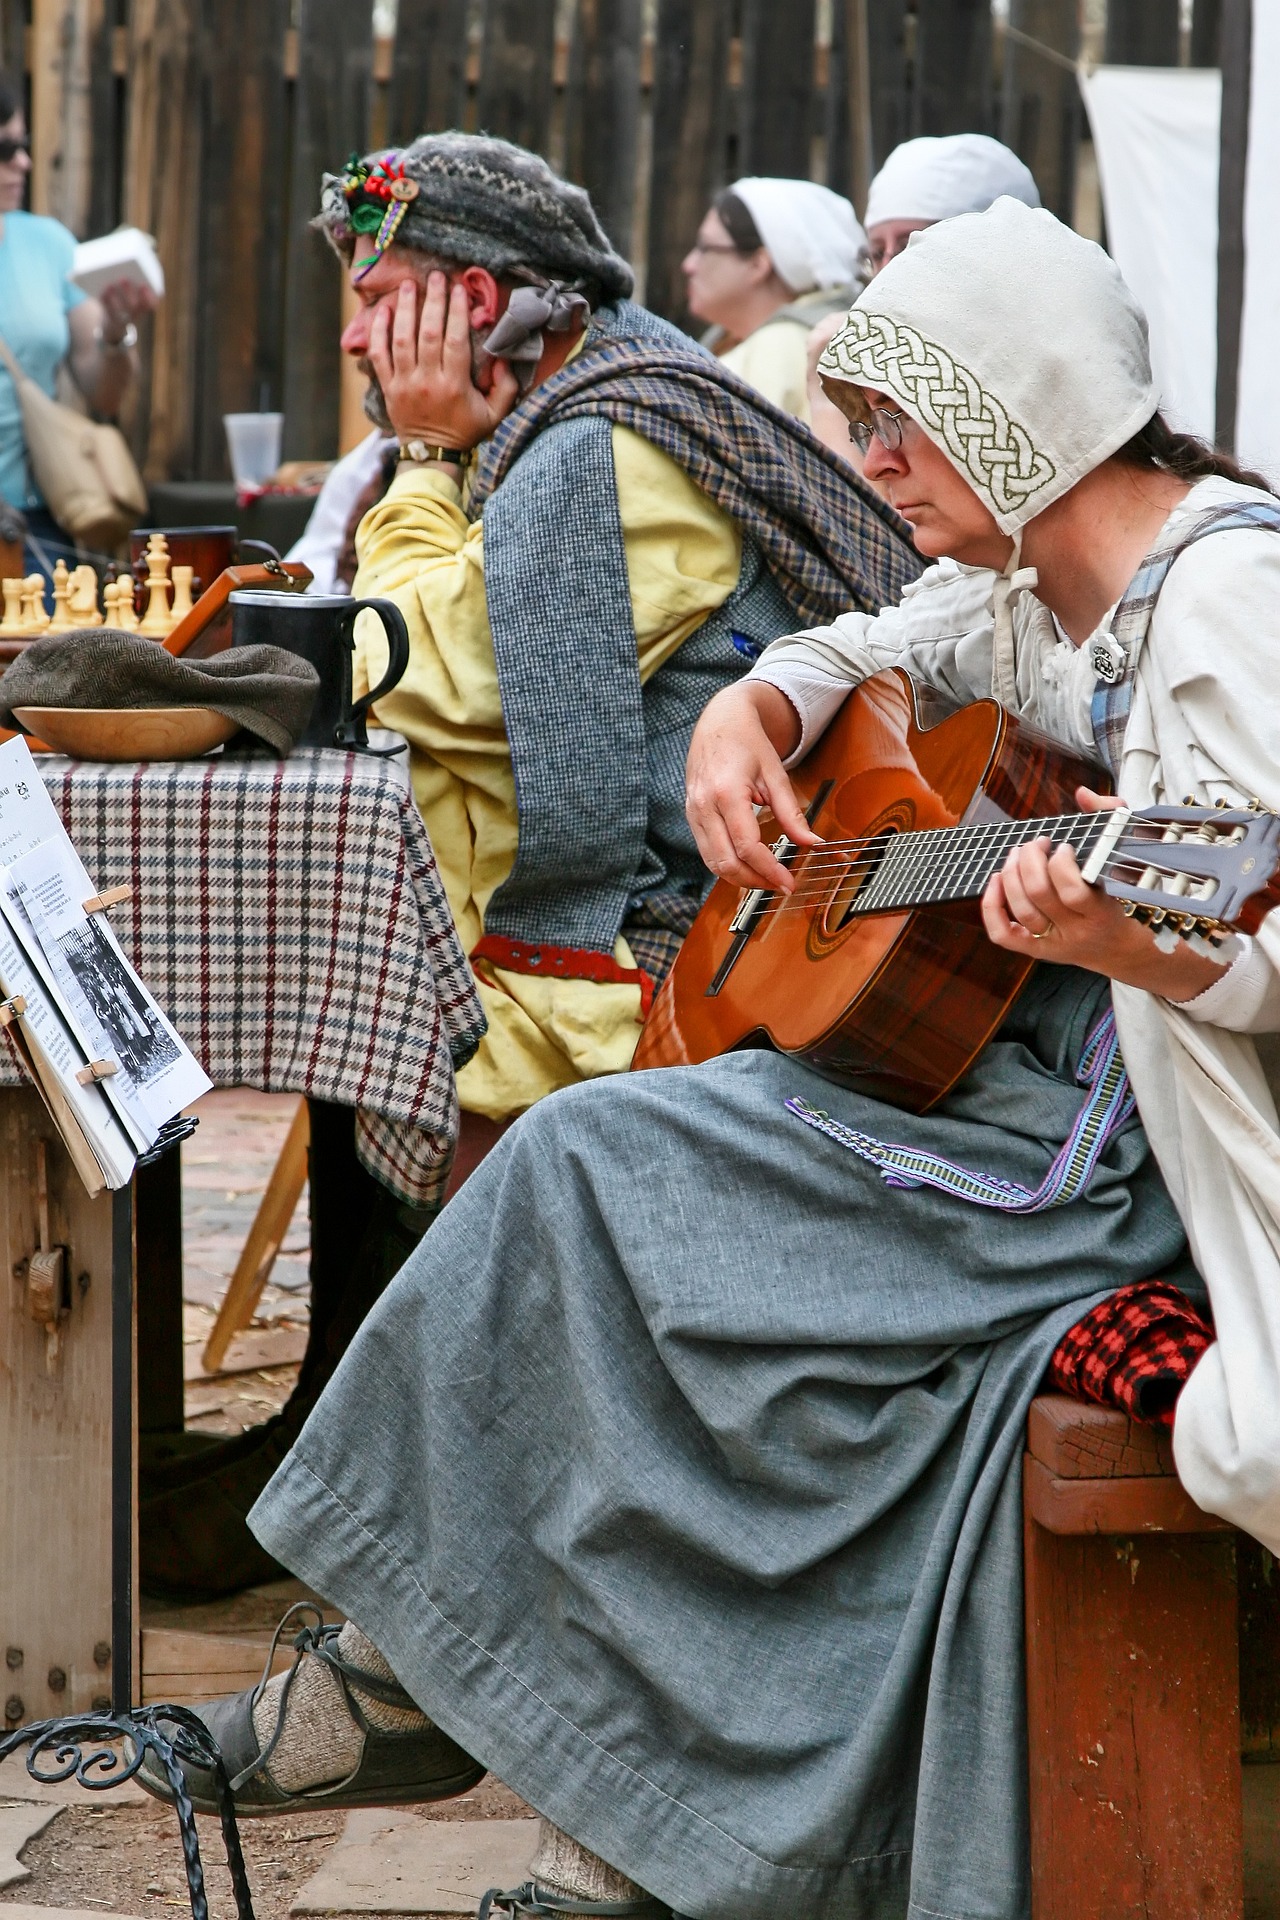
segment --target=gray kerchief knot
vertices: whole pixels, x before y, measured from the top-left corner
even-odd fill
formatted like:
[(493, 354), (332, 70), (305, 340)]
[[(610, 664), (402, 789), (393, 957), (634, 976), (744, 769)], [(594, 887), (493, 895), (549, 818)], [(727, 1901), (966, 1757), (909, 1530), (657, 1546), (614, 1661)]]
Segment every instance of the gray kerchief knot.
[(543, 285), (519, 287), (511, 293), (507, 308), (485, 340), (484, 349), (491, 356), (536, 366), (542, 355), (544, 330), (556, 333), (575, 331), (585, 326), (590, 316), (590, 307), (582, 292), (558, 280)]
[(309, 721), (320, 679), (310, 663), (283, 649), (266, 645), (246, 646), (194, 661), (172, 655), (156, 642), (130, 632), (98, 628), (46, 636), (32, 643), (4, 673), (0, 697), (0, 724), (16, 728), (15, 707), (135, 710), (139, 709), (205, 707), (221, 713), (283, 754), (289, 752)]

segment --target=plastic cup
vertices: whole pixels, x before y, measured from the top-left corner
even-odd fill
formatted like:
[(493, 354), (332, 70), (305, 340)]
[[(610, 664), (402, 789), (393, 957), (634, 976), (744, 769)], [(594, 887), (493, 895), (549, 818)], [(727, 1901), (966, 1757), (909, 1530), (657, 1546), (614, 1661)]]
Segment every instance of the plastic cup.
[(278, 412), (232, 413), (223, 416), (233, 476), (237, 487), (260, 486), (268, 480), (280, 464), (283, 414)]

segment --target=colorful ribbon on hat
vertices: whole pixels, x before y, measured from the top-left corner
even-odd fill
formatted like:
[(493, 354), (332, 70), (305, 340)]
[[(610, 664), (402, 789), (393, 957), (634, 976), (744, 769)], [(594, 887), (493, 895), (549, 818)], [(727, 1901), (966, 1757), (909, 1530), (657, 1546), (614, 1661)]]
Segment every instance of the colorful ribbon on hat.
[(418, 182), (406, 176), (402, 157), (395, 154), (386, 155), (370, 165), (353, 152), (338, 183), (346, 206), (346, 222), (354, 233), (373, 234), (373, 252), (355, 265), (354, 278), (359, 281), (375, 266), (393, 242), (409, 206), (421, 191)]

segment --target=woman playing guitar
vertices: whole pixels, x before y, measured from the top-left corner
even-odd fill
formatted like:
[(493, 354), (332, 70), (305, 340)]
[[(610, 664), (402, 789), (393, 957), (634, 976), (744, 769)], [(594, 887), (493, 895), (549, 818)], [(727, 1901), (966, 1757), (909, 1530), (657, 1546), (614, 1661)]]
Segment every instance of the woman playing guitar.
[[(493, 1915), (581, 1913), (730, 1920), (1026, 1920), (1029, 1904), (1022, 1654), (1020, 1467), (1028, 1406), (1061, 1337), (1124, 1286), (1162, 1276), (1213, 1307), (1217, 1333), (1178, 1401), (1173, 1446), (1192, 1496), (1280, 1547), (1280, 1135), (1254, 1040), (1280, 1028), (1279, 939), (1259, 910), (1220, 948), (1176, 905), (1153, 934), (1107, 893), (1107, 785), (1137, 814), (1170, 801), (1280, 808), (1280, 508), (1264, 489), (1160, 421), (1142, 316), (1107, 256), (1041, 212), (1007, 201), (923, 232), (865, 291), (823, 360), (828, 387), (932, 567), (896, 608), (774, 643), (747, 679), (707, 708), (689, 760), (689, 816), (709, 866), (743, 895), (727, 964), (749, 971), (817, 872), (853, 874), (827, 944), (837, 947), (898, 846), (934, 845), (903, 813), (898, 837), (838, 843), (817, 796), (801, 811), (787, 768), (864, 701), (876, 777), (911, 783), (910, 743), (979, 710), (1070, 769), (1065, 844), (1021, 843), (928, 951), (945, 986), (949, 927), (1007, 968), (1038, 960), (972, 1064), (928, 1100), (895, 1102), (772, 1045), (590, 1083), (544, 1099), (511, 1129), (451, 1202), (369, 1318), (250, 1522), (267, 1549), (349, 1616), (334, 1654), (322, 1632), (300, 1639), (295, 1682), (204, 1710), (237, 1735), (238, 1794), (262, 1810), (391, 1797), (388, 1753), (400, 1738), (417, 1799), (446, 1732), (545, 1816), (531, 1883), (486, 1902)], [(372, 1784), (351, 1699), (384, 1730)], [(1184, 909), (1188, 883), (1157, 849), (1131, 886), (1164, 872)], [(760, 991), (803, 999), (808, 984), (759, 973)], [(1197, 814), (1176, 824), (1197, 845), (1213, 838)], [(775, 816), (775, 852), (762, 839), (755, 807)]]

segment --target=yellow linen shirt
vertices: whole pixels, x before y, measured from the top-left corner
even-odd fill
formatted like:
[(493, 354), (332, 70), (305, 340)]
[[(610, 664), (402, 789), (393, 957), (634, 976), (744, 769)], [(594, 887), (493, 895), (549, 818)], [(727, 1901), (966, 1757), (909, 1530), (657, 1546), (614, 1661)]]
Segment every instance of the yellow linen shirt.
[[(484, 589), (483, 521), (468, 521), (459, 486), (437, 470), (400, 468), (385, 498), (365, 516), (358, 531), (355, 594), (392, 598), (407, 619), (411, 661), (402, 681), (377, 707), (378, 721), (408, 737), (414, 791), (433, 843), (443, 883), (464, 949), (469, 953), (483, 934), (484, 908), (513, 865), (518, 837), (517, 805)], [(734, 590), (742, 563), (740, 530), (671, 459), (630, 429), (612, 428), (614, 466), (642, 682), (647, 679)], [(629, 1067), (639, 1033), (639, 989), (634, 985), (531, 977), (484, 965), (478, 988), (490, 1028), (476, 1056), (458, 1076), (462, 1108), (496, 1119), (512, 1117), (554, 1089)], [(356, 692), (376, 684), (386, 666), (386, 644), (373, 614), (357, 622)], [(614, 956), (624, 968), (635, 964), (626, 942), (619, 937)]]
[(783, 410), (807, 424), (811, 418), (808, 390), (807, 344), (809, 328), (795, 319), (788, 317), (767, 321), (734, 347), (719, 356), (722, 363)]

